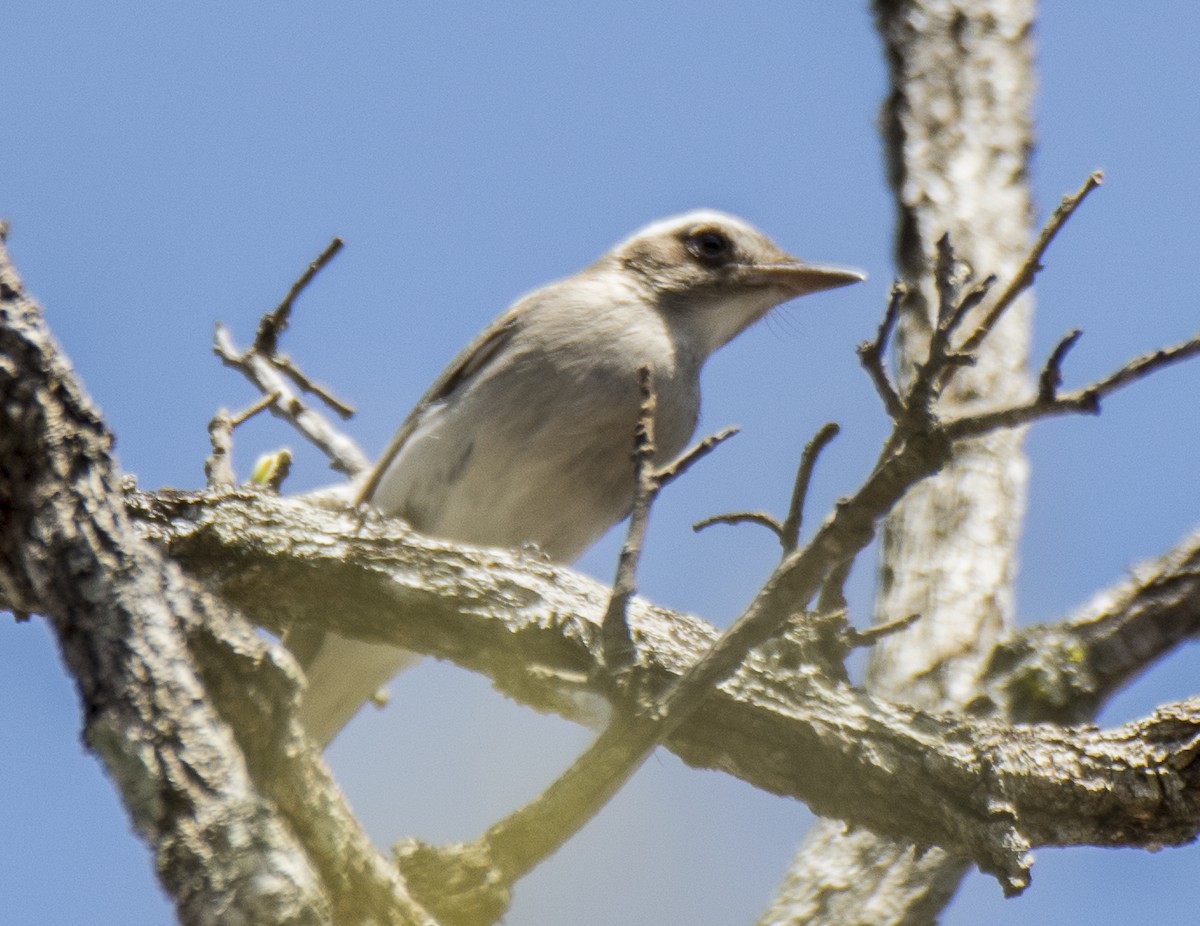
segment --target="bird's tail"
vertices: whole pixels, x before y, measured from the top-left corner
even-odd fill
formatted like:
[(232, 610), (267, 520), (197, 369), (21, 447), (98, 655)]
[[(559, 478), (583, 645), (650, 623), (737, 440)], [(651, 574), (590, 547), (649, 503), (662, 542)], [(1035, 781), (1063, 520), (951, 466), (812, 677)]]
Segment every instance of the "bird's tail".
[(313, 739), (323, 750), (366, 701), (371, 700), (379, 689), (401, 670), (416, 663), (421, 657), (419, 653), (386, 644), (365, 642), (323, 632), (318, 640), (301, 641), (286, 639), (306, 672), (307, 682), (300, 706), (300, 720)]

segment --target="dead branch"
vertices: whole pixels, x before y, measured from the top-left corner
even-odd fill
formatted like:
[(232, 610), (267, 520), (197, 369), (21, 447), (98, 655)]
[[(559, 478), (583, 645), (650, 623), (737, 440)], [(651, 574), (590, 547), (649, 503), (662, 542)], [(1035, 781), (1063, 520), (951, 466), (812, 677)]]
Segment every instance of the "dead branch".
[(257, 329), (252, 348), (257, 353), (269, 356), (278, 353), (278, 341), (288, 326), (292, 309), (296, 299), (315, 277), (333, 258), (344, 246), (343, 239), (335, 236), (321, 253), (292, 284), (287, 293), (275, 309), (263, 315)]
[(40, 308), (25, 293), (4, 248), (0, 251), (0, 497), (22, 500), (0, 524), (0, 604), (46, 615), (80, 691), (85, 741), (104, 763), (140, 832), (153, 849), (160, 880), (174, 897), (181, 923), (209, 924), (215, 913), (243, 922), (323, 924), (334, 920), (429, 925), (433, 921), (408, 897), (397, 874), (370, 845), (302, 731), (295, 715), (299, 678), (294, 662), (279, 646), (268, 646), (251, 628), (204, 592), (130, 525), (120, 473), (111, 455), (112, 437), (48, 334)]
[(226, 409), (220, 409), (209, 422), (208, 430), (212, 452), (205, 462), (206, 484), (211, 487), (236, 485), (236, 477), (232, 464), (232, 433), (240, 425), (276, 402), (280, 397), (278, 393), (271, 393), (237, 413), (231, 413)]
[(315, 395), (344, 419), (353, 414), (353, 409), (302, 372), (292, 360), (278, 351), (279, 340), (288, 325), (295, 299), (342, 247), (341, 239), (335, 238), (293, 283), (281, 302), (259, 320), (253, 345), (243, 352), (237, 348), (228, 329), (219, 322), (215, 329), (213, 350), (224, 364), (238, 371), (255, 385), (263, 395), (277, 397), (269, 405), (271, 412), (293, 426), (328, 457), (333, 469), (352, 477), (366, 471), (370, 465), (369, 459), (356, 444), (303, 399), (297, 390)]
[(794, 551), (797, 545), (803, 517), (803, 509), (815, 464), (821, 452), (839, 433), (839, 426), (832, 421), (822, 426), (804, 448), (799, 463), (787, 514), (783, 521), (765, 512), (731, 512), (707, 517), (694, 523), (693, 530), (697, 532), (715, 524), (737, 525), (743, 523), (750, 523), (765, 527), (772, 532), (780, 543), (785, 557)]
[(1042, 260), (1050, 244), (1088, 195), (1103, 183), (1103, 171), (1095, 170), (1074, 194), (1065, 195), (1041, 229), (1036, 240), (1017, 272), (992, 305), (987, 310), (984, 317), (969, 337), (965, 340), (960, 349), (968, 352), (977, 349), (1007, 310), (1025, 290), (1031, 286), (1038, 272), (1043, 269)]
[(893, 284), (885, 311), (874, 340), (860, 343), (857, 350), (861, 362), (877, 391), (890, 418), (897, 420), (904, 411), (897, 388), (892, 382), (886, 367), (887, 349), (898, 318), (900, 305), (906, 295), (904, 284), (897, 280)]
[[(778, 634), (792, 615), (808, 608), (814, 596), (872, 540), (878, 523), (913, 485), (934, 474), (950, 461), (956, 441), (1016, 425), (1055, 413), (1096, 410), (1100, 397), (1167, 364), (1200, 352), (1200, 339), (1135, 360), (1078, 393), (1045, 402), (1040, 397), (998, 412), (980, 412), (946, 420), (937, 415), (937, 401), (955, 369), (974, 362), (974, 355), (951, 347), (952, 330), (990, 287), (990, 279), (960, 295), (970, 273), (956, 258), (947, 239), (939, 242), (939, 319), (908, 390), (899, 401), (902, 411), (872, 473), (854, 494), (840, 501), (806, 546), (786, 556), (746, 610), (688, 670), (635, 715), (620, 713), (589, 749), (537, 798), (499, 822), (472, 848), (472, 856), (493, 858), (498, 878), (518, 877), (540, 862), (602, 807), (652, 751), (695, 711), (716, 686), (729, 677), (754, 649)], [(1002, 865), (994, 855), (979, 865), (997, 875), (1006, 890), (1021, 891), (1027, 877), (1023, 852), (1013, 852)], [(1023, 846), (1024, 838), (1014, 826), (1003, 832), (1009, 848)]]
[[(1025, 864), (1007, 852), (1023, 838), (1029, 844), (1145, 844), (1184, 840), (1200, 829), (1200, 787), (1183, 761), (1193, 721), (1200, 722), (1200, 704), (1186, 702), (1142, 723), (1107, 731), (1039, 726), (1023, 729), (954, 714), (931, 714), (885, 702), (814, 673), (772, 671), (768, 658), (754, 655), (707, 700), (705, 710), (679, 725), (665, 743), (691, 764), (726, 770), (763, 789), (803, 800), (818, 812), (918, 843), (941, 845), (993, 868), (1005, 857), (1010, 888), (1019, 886)], [(134, 499), (139, 520), (188, 568), (218, 580), (223, 597), (255, 612), (272, 628), (309, 624), (331, 627), (342, 635), (401, 644), (488, 674), (506, 692), (528, 703), (573, 715), (579, 709), (570, 685), (603, 686), (595, 680), (602, 664), (601, 623), (609, 591), (598, 583), (546, 562), (422, 539), (397, 522), (377, 518), (359, 530), (353, 513), (324, 510), (305, 501), (243, 493)], [(629, 622), (640, 643), (632, 671), (641, 690), (661, 698), (711, 646), (716, 631), (696, 618), (659, 609), (635, 598), (630, 602)], [(470, 846), (469, 858), (489, 857), (505, 882), (529, 864), (526, 846), (511, 829), (496, 828), (489, 840)], [(1136, 783), (1172, 775), (1170, 808)], [(624, 732), (610, 734), (601, 747), (620, 757), (633, 740)]]

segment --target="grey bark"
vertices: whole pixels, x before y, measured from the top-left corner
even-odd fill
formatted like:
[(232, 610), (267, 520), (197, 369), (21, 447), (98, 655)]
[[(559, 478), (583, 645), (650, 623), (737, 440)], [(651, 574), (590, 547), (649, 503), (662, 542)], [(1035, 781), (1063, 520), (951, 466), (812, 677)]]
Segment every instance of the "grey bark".
[[(177, 562), (275, 629), (318, 622), (360, 637), (387, 639), (477, 668), (527, 703), (579, 716), (581, 694), (597, 694), (602, 668), (596, 629), (608, 592), (538, 562), (427, 542), (385, 525), (346, 525), (342, 516), (263, 496), (123, 497), (106, 434), (4, 259), (0, 261), (0, 605), (48, 614), (79, 685), (87, 740), (112, 773), (186, 922), (431, 922), (409, 898), (395, 868), (371, 848), (294, 723), (296, 676), (290, 660), (176, 568)], [(1153, 847), (1194, 838), (1200, 827), (1200, 772), (1195, 761), (1200, 702), (1188, 700), (1116, 730), (1010, 725), (932, 708), (963, 706), (1033, 719), (1080, 720), (1121, 681), (1196, 630), (1196, 539), (1115, 589), (1068, 625), (1002, 637), (1012, 609), (1009, 587), (1025, 477), (1019, 434), (1002, 433), (967, 443), (942, 475), (909, 494), (884, 530), (880, 619), (922, 613), (916, 628), (882, 646), (871, 670), (876, 696), (853, 690), (784, 641), (750, 660), (666, 744), (691, 763), (725, 770), (873, 832), (822, 823), (764, 922), (917, 923), (935, 920), (971, 859), (1017, 891), (1024, 883), (1029, 845), (1117, 844)], [(1010, 273), (1027, 237), (1026, 153), (1031, 142), (1029, 3), (926, 3), (877, 3), (896, 88), (885, 118), (899, 209), (898, 262), (909, 289), (900, 329), (899, 373), (906, 380), (930, 330), (932, 243), (944, 230), (977, 272)], [(715, 637), (703, 622), (635, 602), (630, 616), (640, 647), (630, 684), (652, 694), (693, 665)], [(940, 410), (951, 415), (1024, 396), (1028, 301), (1004, 320), (978, 365), (961, 375)], [(1053, 653), (1073, 653), (1070, 670)], [(392, 607), (404, 620), (380, 619)]]
[(154, 851), (157, 871), (184, 924), (214, 924), (433, 923), (407, 896), (397, 875), (368, 843), (293, 719), (299, 677), (293, 662), (199, 588), (131, 525), (109, 432), (79, 385), (0, 246), (0, 607), (47, 616), (78, 687), (86, 742), (106, 766), (138, 829)]
[[(293, 662), (180, 572), (178, 565), (270, 627), (320, 623), (351, 637), (381, 639), (448, 658), (489, 675), (511, 694), (544, 708), (577, 712), (578, 694), (607, 692), (598, 630), (609, 591), (541, 560), (425, 540), (395, 523), (252, 492), (149, 496), (120, 491), (108, 434), (81, 392), (0, 250), (0, 503), (0, 606), (49, 616), (80, 687), (88, 741), (106, 763), (155, 855), (184, 922), (430, 922), (405, 894), (396, 869), (371, 849), (295, 722), (296, 680)], [(1147, 719), (1110, 731), (1045, 725), (1022, 727), (911, 708), (855, 690), (820, 665), (806, 661), (806, 622), (749, 661), (667, 741), (685, 760), (738, 774), (760, 787), (807, 801), (818, 810), (885, 833), (951, 848), (999, 875), (1010, 890), (1023, 886), (1028, 845), (1093, 843), (1155, 846), (1193, 839), (1200, 827), (1200, 700), (1166, 706)], [(1196, 630), (1196, 543), (1123, 585), (1075, 627), (1084, 662), (1118, 651), (1135, 623), (1156, 629), (1154, 648), (1107, 662), (1110, 681)], [(629, 684), (652, 693), (674, 683), (709, 647), (716, 633), (703, 622), (634, 601), (629, 615), (639, 653)], [(996, 665), (992, 688), (1005, 692), (1005, 671)]]
[[(994, 720), (965, 718), (960, 712), (933, 713), (872, 697), (811, 668), (797, 676), (794, 653), (784, 641), (769, 654), (756, 655), (667, 740), (667, 746), (691, 764), (724, 770), (763, 789), (792, 796), (843, 819), (929, 844), (949, 845), (986, 866), (1015, 863), (1021, 838), (1037, 845), (1139, 839), (1146, 845), (1187, 837), (1197, 824), (1186, 732), (1200, 703), (1164, 707), (1161, 716), (1111, 731), (1048, 725), (1012, 727)], [(487, 674), (513, 698), (578, 719), (605, 689), (599, 629), (609, 596), (606, 586), (536, 558), (471, 549), (422, 538), (393, 521), (358, 522), (353, 512), (326, 511), (302, 501), (245, 493), (133, 499), (138, 519), (189, 571), (207, 577), (226, 599), (254, 612), (270, 627), (330, 625), (341, 634), (409, 647)], [(628, 617), (639, 649), (630, 684), (653, 695), (687, 670), (709, 646), (717, 633), (702, 620), (634, 600)], [(1080, 618), (1076, 643), (1086, 663), (1088, 645), (1104, 653), (1119, 624), (1169, 625), (1177, 643), (1200, 628), (1200, 610), (1179, 621), (1178, 599), (1149, 596), (1134, 616), (1125, 597), (1113, 596), (1114, 610)], [(1144, 571), (1144, 588), (1189, 587), (1194, 602), (1200, 582), (1189, 570), (1198, 552), (1194, 542), (1165, 565)], [(1151, 768), (1179, 783), (1169, 814)], [(1114, 813), (1128, 817), (1127, 823), (1113, 828)], [(1092, 631), (1101, 622), (1110, 624), (1105, 636)]]

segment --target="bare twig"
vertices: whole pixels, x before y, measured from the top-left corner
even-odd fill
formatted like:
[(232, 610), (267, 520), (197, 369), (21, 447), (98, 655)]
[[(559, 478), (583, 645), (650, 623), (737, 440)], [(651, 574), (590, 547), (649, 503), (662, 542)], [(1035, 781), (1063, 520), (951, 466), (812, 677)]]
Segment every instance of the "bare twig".
[(263, 397), (245, 408), (231, 417), (231, 425), (235, 429), (245, 422), (271, 406), (280, 398), (279, 392), (273, 392)]
[(898, 619), (881, 624), (875, 625), (863, 630), (851, 628), (847, 631), (847, 645), (852, 648), (858, 648), (875, 645), (884, 638), (906, 629), (920, 619), (920, 613), (913, 613)]
[(740, 426), (733, 425), (724, 428), (698, 441), (665, 466), (656, 470), (656, 480), (660, 489), (686, 473), (696, 463), (711, 453), (720, 445), (740, 432)]
[(353, 440), (339, 430), (323, 416), (303, 401), (287, 378), (276, 368), (269, 358), (250, 350), (242, 352), (237, 349), (227, 328), (218, 322), (215, 330), (213, 350), (225, 364), (237, 370), (253, 382), (263, 394), (278, 394), (278, 399), (269, 407), (272, 412), (290, 423), (329, 457), (332, 468), (353, 477), (366, 470), (370, 464), (366, 455)]
[[(816, 460), (822, 449), (840, 432), (837, 423), (830, 422), (824, 425), (805, 447), (801, 457), (786, 519), (782, 521), (764, 512), (730, 512), (708, 517), (694, 523), (693, 530), (697, 532), (715, 524), (737, 525), (743, 523), (750, 523), (765, 527), (773, 533), (782, 546), (785, 557), (796, 548), (801, 525), (803, 507)], [(723, 439), (729, 434), (722, 432), (708, 440)]]
[(293, 283), (283, 299), (274, 310), (265, 314), (260, 320), (252, 347), (253, 351), (270, 356), (277, 352), (279, 338), (288, 326), (291, 310), (295, 300), (314, 278), (332, 259), (342, 249), (344, 242), (340, 237), (334, 237), (322, 252)]
[(290, 378), (294, 381), (301, 390), (316, 395), (342, 418), (346, 421), (356, 413), (354, 407), (334, 395), (328, 388), (312, 379), (295, 365), (291, 358), (285, 354), (274, 354), (273, 359), (274, 364)]
[(948, 342), (952, 339), (953, 335), (965, 319), (984, 299), (998, 278), (992, 274), (974, 283), (951, 312), (945, 326), (945, 336)]
[(766, 528), (778, 537), (782, 534), (782, 524), (776, 517), (764, 512), (757, 512), (745, 511), (743, 512), (730, 512), (707, 517), (693, 523), (692, 529), (697, 532), (717, 524), (737, 525), (744, 523), (756, 524)]
[(878, 328), (874, 341), (864, 341), (858, 347), (857, 351), (861, 362), (871, 379), (879, 395), (890, 418), (897, 421), (905, 412), (897, 390), (887, 373), (885, 359), (889, 340), (896, 323), (901, 303), (906, 294), (906, 287), (898, 280), (893, 283), (884, 316)]
[(1039, 402), (1051, 402), (1056, 398), (1057, 392), (1063, 381), (1061, 368), (1067, 354), (1077, 342), (1083, 333), (1083, 329), (1077, 328), (1071, 331), (1061, 339), (1049, 357), (1039, 377), (1039, 384), (1037, 396)]
[(655, 446), (654, 430), (657, 402), (651, 369), (646, 365), (637, 370), (641, 400), (634, 437), (633, 457), (635, 480), (635, 490), (626, 537), (621, 549), (611, 595), (601, 627), (605, 667), (612, 673), (628, 666), (634, 660), (634, 648), (627, 621), (628, 602), (636, 592), (636, 570), (644, 542), (650, 509), (659, 487), (653, 465)]
[(278, 392), (272, 392), (236, 414), (232, 414), (226, 409), (220, 409), (209, 422), (208, 430), (212, 452), (205, 462), (206, 483), (209, 487), (222, 486), (232, 486), (236, 484), (236, 477), (232, 464), (232, 433), (234, 429), (278, 400), (280, 396)]
[(633, 458), (635, 466), (635, 493), (625, 540), (620, 553), (617, 571), (602, 627), (606, 668), (611, 672), (627, 667), (634, 659), (634, 649), (627, 622), (628, 603), (636, 592), (636, 568), (641, 556), (650, 509), (662, 488), (685, 473), (696, 463), (738, 432), (739, 428), (731, 426), (704, 438), (688, 448), (671, 462), (659, 468), (652, 466), (655, 453), (654, 428), (657, 400), (650, 367), (643, 367), (638, 370), (640, 392), (642, 397), (635, 434)]
[(1098, 413), (1101, 399), (1115, 391), (1165, 367), (1200, 354), (1200, 333), (1192, 338), (1179, 344), (1149, 352), (1133, 359), (1112, 373), (1082, 388), (1046, 400), (1039, 397), (1027, 403), (946, 421), (944, 427), (946, 435), (954, 441), (1003, 428), (1016, 427), (1042, 418), (1069, 413)]
[(960, 287), (969, 276), (970, 271), (957, 256), (952, 245), (948, 231), (943, 233), (936, 241), (936, 248), (934, 268), (934, 282), (938, 297), (936, 309), (936, 329), (944, 334), (949, 327), (954, 316)]
[[(970, 273), (969, 268), (957, 258), (947, 233), (938, 238), (934, 277), (938, 298), (936, 321), (930, 334), (923, 361), (917, 365), (917, 372), (902, 400), (903, 406), (910, 420), (909, 426), (932, 427), (936, 416), (934, 405), (946, 383), (958, 366), (973, 363), (975, 359), (969, 354), (954, 350), (951, 343), (951, 333), (961, 321), (964, 314), (959, 301), (959, 294)], [(976, 287), (964, 298), (964, 302), (971, 301), (980, 287)]]
[(276, 395), (270, 406), (273, 413), (291, 424), (329, 457), (331, 468), (354, 477), (368, 468), (369, 460), (359, 447), (304, 401), (297, 390), (315, 395), (343, 418), (351, 417), (354, 409), (303, 373), (289, 357), (278, 352), (279, 340), (288, 325), (295, 300), (321, 269), (327, 265), (343, 246), (342, 240), (335, 237), (292, 285), (282, 301), (260, 319), (253, 344), (244, 353), (236, 347), (228, 329), (219, 322), (216, 327), (213, 350), (225, 364), (239, 371), (265, 395)]
[(236, 477), (232, 465), (232, 436), (233, 426), (232, 417), (227, 409), (221, 408), (214, 414), (207, 427), (209, 436), (211, 451), (204, 464), (207, 487), (236, 486)]
[(806, 445), (802, 453), (789, 505), (788, 513), (780, 528), (779, 534), (784, 556), (791, 554), (797, 547), (803, 516), (803, 510), (816, 461), (823, 449), (839, 434), (840, 429), (836, 422), (828, 422), (820, 428), (816, 434)]
[(961, 351), (971, 352), (977, 349), (1004, 313), (1031, 284), (1042, 267), (1041, 261), (1050, 244), (1063, 226), (1091, 191), (1103, 183), (1103, 173), (1098, 170), (1092, 173), (1075, 193), (1064, 196), (1043, 227), (1019, 270), (997, 298), (974, 331), (960, 346)]

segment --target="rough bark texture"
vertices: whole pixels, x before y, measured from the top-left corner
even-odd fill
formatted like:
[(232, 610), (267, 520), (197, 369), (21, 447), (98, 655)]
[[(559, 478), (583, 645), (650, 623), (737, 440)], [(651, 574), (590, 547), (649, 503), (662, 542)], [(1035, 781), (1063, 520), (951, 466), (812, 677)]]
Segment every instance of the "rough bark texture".
[[(1033, 0), (877, 0), (874, 10), (889, 66), (891, 90), (881, 118), (891, 183), (897, 202), (896, 256), (900, 277), (908, 289), (898, 328), (897, 362), (902, 382), (913, 374), (913, 361), (928, 338), (938, 302), (932, 271), (936, 239), (947, 233), (956, 252), (978, 275), (1011, 276), (1028, 245), (1031, 204), (1027, 174), (1033, 139)], [(912, 628), (882, 643), (872, 658), (869, 683), (875, 691), (928, 707), (961, 705), (971, 698), (980, 668), (1012, 617), (1011, 583), (1025, 499), (1027, 468), (1019, 431), (993, 434), (961, 447), (951, 465), (910, 492), (883, 527), (876, 620), (889, 621), (916, 613), (922, 616)], [(864, 832), (839, 840), (841, 824), (822, 820), (809, 835), (762, 924), (929, 924), (951, 896), (967, 865), (936, 850), (921, 855)], [(1026, 360), (1032, 302), (1027, 296), (1001, 322), (976, 365), (961, 372), (942, 408), (998, 404), (1027, 393)]]
[(131, 526), (109, 434), (47, 331), (39, 308), (27, 295), (0, 245), (0, 606), (46, 615), (56, 633), (65, 662), (78, 684), (87, 745), (100, 757), (129, 809), (134, 825), (152, 847), (160, 880), (175, 900), (183, 924), (225, 924), (418, 923), (432, 922), (404, 894), (395, 871), (385, 866), (347, 812), (321, 763), (313, 756), (293, 718), (298, 679), (294, 664), (212, 600)]
[[(1031, 209), (1027, 172), (1033, 137), (1032, 2), (924, 0), (876, 6), (891, 72), (892, 91), (883, 116), (898, 214), (896, 253), (900, 276), (910, 292), (901, 307), (896, 356), (903, 382), (927, 339), (938, 301), (933, 279), (934, 243), (947, 233), (956, 252), (978, 275), (993, 274), (1004, 280), (1013, 276), (1029, 246)], [(1025, 494), (1026, 468), (1019, 432), (1000, 432), (959, 447), (954, 461), (934, 478), (916, 487), (889, 517), (884, 530), (877, 618), (885, 620), (919, 612), (923, 619), (877, 648), (871, 670), (872, 687), (926, 705), (961, 703), (968, 697), (980, 666), (1012, 616), (1011, 583)], [(1030, 393), (1026, 365), (1032, 304), (1028, 295), (1006, 315), (981, 352), (977, 363), (959, 372), (942, 410), (1000, 405)]]
[[(784, 641), (769, 654), (755, 656), (668, 739), (667, 745), (691, 764), (728, 771), (765, 790), (800, 798), (819, 811), (925, 844), (948, 845), (1019, 887), (1026, 843), (1154, 844), (1190, 839), (1200, 821), (1200, 802), (1193, 793), (1190, 734), (1200, 703), (1164, 707), (1160, 715), (1110, 731), (1042, 725), (1018, 727), (952, 712), (937, 714), (871, 697), (810, 667), (797, 675), (795, 654)], [(320, 623), (348, 636), (377, 639), (435, 655), (488, 675), (507, 693), (529, 704), (579, 718), (605, 689), (599, 628), (609, 595), (606, 586), (535, 558), (460, 547), (419, 537), (394, 522), (372, 521), (359, 527), (354, 513), (323, 510), (301, 500), (234, 493), (133, 500), (140, 521), (188, 570), (207, 577), (229, 599), (275, 628)], [(711, 645), (716, 632), (701, 620), (633, 600), (629, 618), (639, 653), (628, 684), (651, 695), (672, 683)], [(1125, 604), (1082, 621), (1077, 645), (1086, 663), (1091, 642), (1103, 653), (1107, 641), (1090, 633), (1096, 622), (1157, 624), (1176, 604), (1153, 598), (1134, 618)], [(1147, 570), (1145, 587), (1200, 586), (1188, 572), (1196, 552), (1194, 545), (1171, 560), (1179, 571)], [(1200, 627), (1196, 609), (1172, 627), (1175, 643)]]
[[(224, 606), (229, 601), (275, 630), (307, 624), (420, 649), (490, 675), (501, 689), (530, 704), (583, 719), (607, 683), (598, 628), (609, 591), (538, 560), (426, 541), (390, 524), (251, 493), (147, 496), (121, 493), (109, 435), (70, 373), (0, 248), (0, 606), (48, 615), (79, 686), (87, 741), (111, 773), (185, 923), (431, 923), (390, 863), (373, 850), (295, 722), (297, 675), (290, 659)], [(1015, 892), (1026, 884), (1030, 846), (1087, 844), (1156, 847), (1194, 839), (1200, 827), (1200, 698), (1165, 706), (1150, 717), (1112, 730), (1003, 722), (996, 716), (1078, 723), (1130, 675), (1200, 628), (1200, 536), (1134, 573), (1066, 624), (1003, 636), (1012, 611), (1010, 584), (1026, 478), (1019, 433), (1003, 432), (961, 444), (947, 469), (910, 492), (884, 528), (879, 620), (922, 614), (916, 627), (879, 647), (871, 672), (873, 694), (853, 689), (805, 649), (804, 626), (753, 655), (666, 742), (691, 764), (720, 769), (868, 831), (828, 821), (816, 827), (763, 923), (911, 924), (933, 922), (972, 861)], [(876, 7), (895, 86), (883, 119), (899, 213), (897, 259), (909, 293), (902, 307), (897, 359), (902, 383), (912, 378), (938, 302), (931, 270), (934, 241), (947, 231), (957, 251), (978, 273), (1011, 274), (1028, 236), (1032, 0), (878, 2)], [(717, 635), (704, 622), (633, 601), (629, 617), (637, 652), (625, 682), (644, 695), (667, 691), (706, 653)], [(1012, 401), (1028, 392), (1024, 369), (1029, 301), (1008, 314), (975, 366), (960, 373), (938, 410), (951, 416)], [(830, 544), (849, 556), (873, 531), (877, 514), (866, 507), (856, 530)], [(772, 602), (820, 580), (796, 568), (766, 590)], [(438, 858), (429, 883), (444, 883)]]
[[(295, 717), (297, 680), (292, 661), (196, 584), (196, 578), (274, 629), (316, 623), (352, 637), (381, 639), (434, 654), (490, 675), (503, 689), (531, 704), (580, 716), (580, 696), (612, 692), (603, 670), (599, 629), (609, 590), (535, 557), (464, 548), (418, 537), (398, 523), (252, 492), (146, 495), (120, 491), (108, 433), (91, 409), (0, 250), (0, 606), (48, 615), (79, 685), (88, 741), (105, 762), (155, 856), (184, 923), (431, 923), (406, 894), (395, 868), (372, 849), (304, 738)], [(1030, 844), (1166, 845), (1192, 839), (1200, 829), (1200, 699), (1166, 706), (1144, 720), (1107, 731), (1046, 725), (1011, 726), (996, 720), (926, 711), (857, 691), (807, 656), (804, 619), (786, 636), (751, 657), (667, 741), (687, 761), (742, 776), (759, 787), (806, 801), (819, 811), (895, 837), (943, 846), (997, 874), (1010, 891), (1024, 886)], [(1070, 682), (1103, 691), (1200, 625), (1195, 539), (1138, 573), (1056, 638), (1086, 671)], [(638, 654), (627, 684), (650, 694), (670, 688), (708, 650), (716, 634), (710, 626), (633, 600), (629, 617)], [(1027, 666), (1038, 677), (1036, 661), (995, 660), (989, 673), (991, 700), (1006, 704)], [(1138, 624), (1150, 629), (1151, 647), (1132, 647)], [(921, 874), (930, 852), (899, 873)], [(1021, 657), (1032, 637), (1001, 650)], [(926, 887), (926, 910), (939, 901)]]

